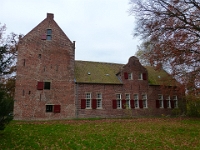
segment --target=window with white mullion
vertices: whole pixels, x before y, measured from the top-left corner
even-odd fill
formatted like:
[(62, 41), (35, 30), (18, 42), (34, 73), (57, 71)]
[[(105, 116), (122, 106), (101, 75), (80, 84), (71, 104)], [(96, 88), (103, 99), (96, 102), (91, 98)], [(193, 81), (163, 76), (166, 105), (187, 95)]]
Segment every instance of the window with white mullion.
[(134, 102), (135, 108), (139, 108), (139, 107), (138, 94), (134, 94)]
[(130, 108), (130, 94), (125, 94), (126, 98), (126, 107), (129, 108)]
[(171, 108), (170, 97), (171, 96), (167, 96), (166, 100), (167, 102), (167, 108)]
[(116, 94), (117, 106), (117, 108), (122, 108), (121, 95), (122, 94)]
[(177, 108), (178, 108), (178, 99), (176, 95), (173, 96), (174, 103), (174, 107)]
[(102, 108), (102, 94), (101, 93), (97, 93), (97, 108)]
[(86, 108), (91, 108), (91, 93), (86, 93)]
[(143, 107), (143, 108), (147, 108), (147, 95), (146, 94), (142, 94)]
[(163, 108), (163, 96), (164, 95), (160, 94), (158, 96), (159, 103), (159, 107), (162, 108)]

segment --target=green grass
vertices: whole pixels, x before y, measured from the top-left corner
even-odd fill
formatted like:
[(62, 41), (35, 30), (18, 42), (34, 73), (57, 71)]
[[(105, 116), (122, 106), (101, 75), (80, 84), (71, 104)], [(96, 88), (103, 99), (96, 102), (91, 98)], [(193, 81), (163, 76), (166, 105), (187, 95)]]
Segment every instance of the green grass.
[(108, 119), (86, 120), (74, 120), (52, 121), (13, 121), (7, 126), (5, 130), (0, 132), (0, 149), (4, 150), (11, 149), (29, 149), (27, 150), (36, 149), (65, 149), (63, 150), (70, 149), (117, 149), (160, 149), (164, 150), (175, 149), (173, 150), (182, 149), (180, 150), (189, 149), (200, 149), (200, 119), (191, 119), (169, 118), (142, 118), (138, 119)]

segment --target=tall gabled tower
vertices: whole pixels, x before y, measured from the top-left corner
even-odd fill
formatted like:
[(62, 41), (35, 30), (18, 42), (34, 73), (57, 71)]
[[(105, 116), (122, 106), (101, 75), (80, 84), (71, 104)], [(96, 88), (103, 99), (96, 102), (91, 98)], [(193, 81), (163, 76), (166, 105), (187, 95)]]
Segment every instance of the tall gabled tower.
[(57, 24), (54, 20), (54, 15), (49, 13), (48, 13), (46, 18), (38, 25), (20, 40), (19, 45), (17, 66), (16, 89), (15, 93), (14, 114), (14, 119), (19, 120), (31, 120), (35, 119), (39, 120), (54, 119), (60, 119), (71, 118), (75, 116), (75, 102), (74, 69), (74, 65), (75, 43), (70, 41), (69, 39), (62, 30)]

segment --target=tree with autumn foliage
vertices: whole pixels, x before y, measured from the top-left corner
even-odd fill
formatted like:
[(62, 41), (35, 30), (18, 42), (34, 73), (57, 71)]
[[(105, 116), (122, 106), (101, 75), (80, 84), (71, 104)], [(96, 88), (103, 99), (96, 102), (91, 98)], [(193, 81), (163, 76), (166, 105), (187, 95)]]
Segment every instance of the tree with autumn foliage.
[(16, 59), (18, 44), (18, 37), (16, 34), (12, 33), (8, 36), (5, 38), (4, 36), (6, 28), (6, 27), (7, 26), (3, 25), (1, 26), (0, 27), (0, 130), (3, 130), (8, 123), (12, 120), (12, 116), (11, 113), (13, 110), (13, 103), (15, 84), (16, 64)]
[(143, 41), (144, 41), (143, 46), (144, 49), (139, 52), (140, 56), (148, 61), (151, 65), (159, 67), (164, 66), (168, 66), (173, 76), (186, 86), (187, 91), (196, 95), (199, 93), (200, 83), (200, 20), (199, 16), (200, 12), (200, 4), (199, 0), (131, 0), (130, 3), (131, 4), (130, 13), (135, 16), (136, 20), (136, 26), (134, 32), (134, 36), (140, 36)]

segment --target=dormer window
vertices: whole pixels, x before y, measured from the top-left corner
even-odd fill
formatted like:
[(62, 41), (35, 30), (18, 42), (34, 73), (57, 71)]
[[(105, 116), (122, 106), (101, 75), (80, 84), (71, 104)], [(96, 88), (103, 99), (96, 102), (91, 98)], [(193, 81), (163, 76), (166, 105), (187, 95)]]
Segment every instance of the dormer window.
[(47, 29), (46, 34), (46, 40), (52, 40), (52, 29)]
[(141, 73), (139, 73), (139, 78), (137, 79), (142, 80), (143, 80), (143, 74)]
[(128, 73), (128, 79), (130, 80), (134, 79), (132, 77), (132, 73)]

